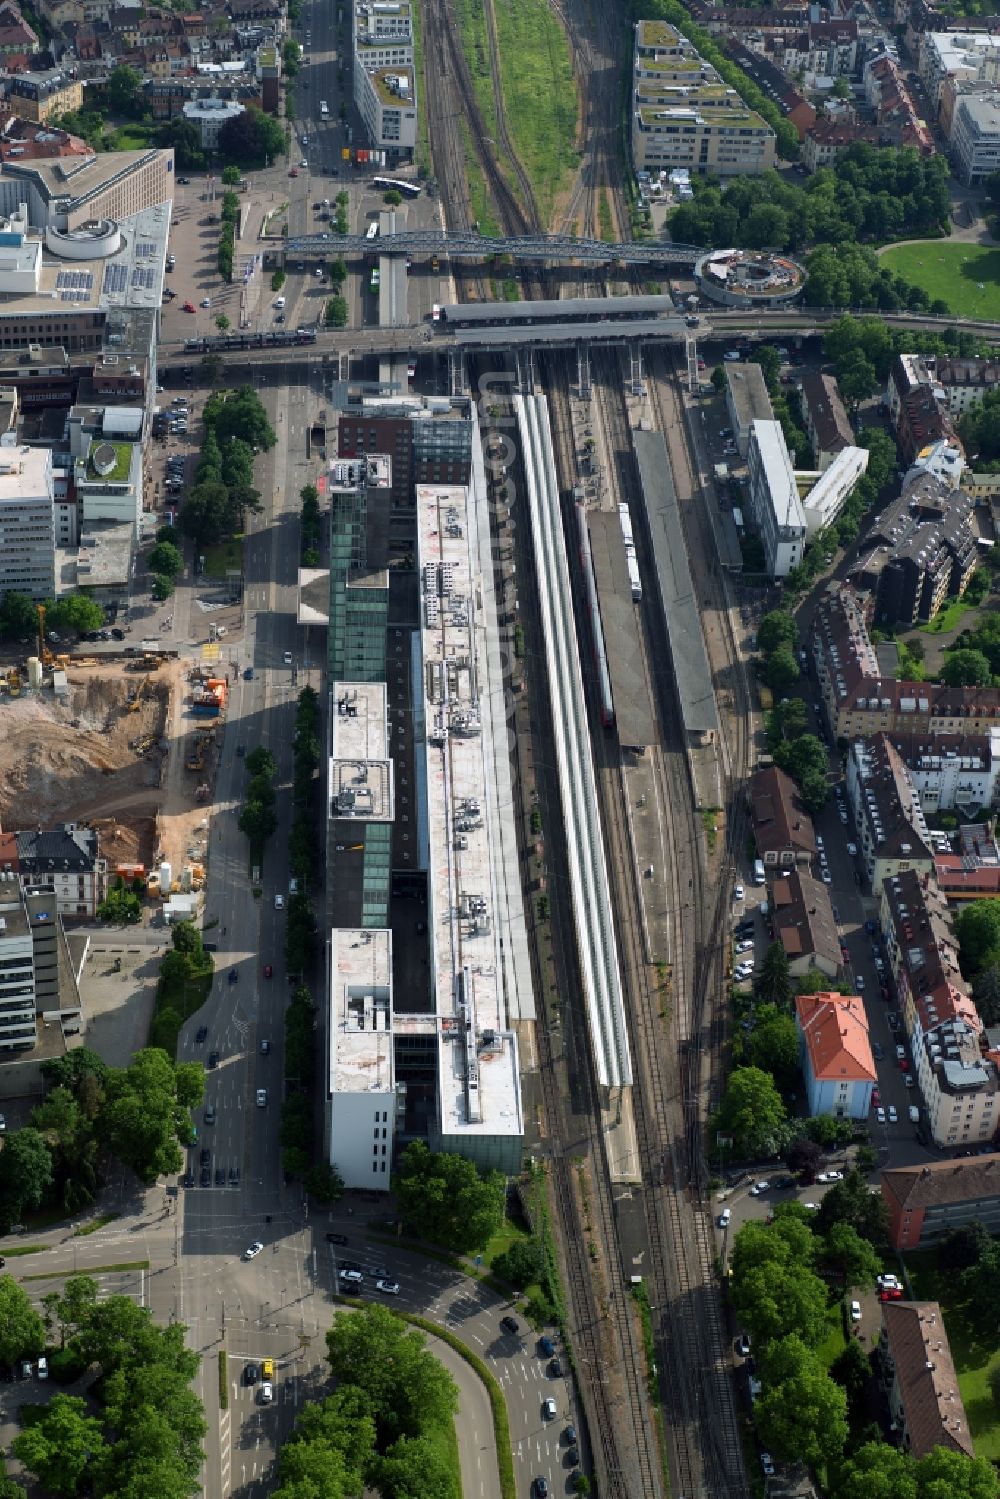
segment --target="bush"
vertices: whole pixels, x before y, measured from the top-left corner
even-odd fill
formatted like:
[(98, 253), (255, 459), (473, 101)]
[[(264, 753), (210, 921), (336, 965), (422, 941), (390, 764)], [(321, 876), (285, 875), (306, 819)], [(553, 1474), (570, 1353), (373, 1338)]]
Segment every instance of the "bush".
[(56, 1383), (65, 1384), (72, 1383), (86, 1371), (86, 1364), (71, 1346), (52, 1350), (48, 1355), (50, 1376)]

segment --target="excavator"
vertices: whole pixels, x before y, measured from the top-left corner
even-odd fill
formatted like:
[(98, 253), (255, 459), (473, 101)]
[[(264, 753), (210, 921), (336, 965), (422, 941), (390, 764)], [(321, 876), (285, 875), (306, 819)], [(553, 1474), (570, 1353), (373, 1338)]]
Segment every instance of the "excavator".
[(48, 648), (45, 641), (45, 627), (46, 609), (44, 605), (38, 604), (36, 608), (38, 619), (38, 654), (43, 666), (48, 668), (52, 666), (55, 658), (53, 654)]

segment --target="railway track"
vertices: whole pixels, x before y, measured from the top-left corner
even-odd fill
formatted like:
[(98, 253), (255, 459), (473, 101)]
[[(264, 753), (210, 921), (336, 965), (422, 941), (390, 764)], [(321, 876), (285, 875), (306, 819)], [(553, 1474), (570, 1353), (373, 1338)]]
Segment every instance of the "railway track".
[(514, 172), (523, 197), (523, 210), (528, 226), (540, 232), (544, 229), (541, 220), (531, 180), (519, 157), (510, 134), (503, 91), (494, 0), (484, 0), (484, 15), (486, 23), (491, 80), (496, 114), (498, 144), (507, 157)]

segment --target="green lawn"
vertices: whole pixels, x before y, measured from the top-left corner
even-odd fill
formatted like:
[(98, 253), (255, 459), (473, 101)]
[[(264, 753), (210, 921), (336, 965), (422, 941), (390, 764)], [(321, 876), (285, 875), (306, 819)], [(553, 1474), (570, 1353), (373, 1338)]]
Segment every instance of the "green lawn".
[(826, 1332), (824, 1338), (815, 1351), (824, 1369), (828, 1370), (848, 1344), (844, 1334), (842, 1303), (839, 1298), (834, 1304), (827, 1308), (826, 1317)]
[(938, 1270), (936, 1253), (929, 1251), (904, 1256), (916, 1298), (923, 1300), (937, 1300), (940, 1305), (977, 1456), (983, 1456), (994, 1462), (1000, 1460), (1000, 1415), (989, 1388), (989, 1372), (1000, 1364), (1000, 1347), (984, 1326), (974, 1303), (964, 1297), (955, 1274)]
[(157, 140), (157, 133), (154, 127), (147, 127), (137, 122), (121, 125), (110, 135), (111, 149), (118, 151), (130, 151), (147, 149), (155, 145)]
[(229, 569), (238, 568), (242, 573), (243, 565), (243, 536), (239, 535), (231, 540), (213, 545), (206, 545), (202, 554), (205, 558), (205, 576), (221, 579), (225, 579)]
[(932, 300), (943, 299), (955, 315), (973, 318), (1000, 319), (1000, 248), (937, 240), (899, 246), (886, 250), (880, 259), (905, 280), (924, 289)]
[(963, 615), (972, 609), (979, 607), (976, 603), (963, 596), (954, 599), (929, 622), (918, 627), (922, 632), (930, 634), (943, 634), (956, 628)]

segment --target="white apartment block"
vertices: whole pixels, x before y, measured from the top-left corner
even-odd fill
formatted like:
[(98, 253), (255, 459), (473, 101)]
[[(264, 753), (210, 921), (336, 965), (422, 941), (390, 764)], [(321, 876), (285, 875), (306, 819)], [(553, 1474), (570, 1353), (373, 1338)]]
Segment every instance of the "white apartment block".
[(354, 98), (366, 125), (372, 146), (384, 150), (397, 161), (410, 159), (416, 144), (417, 108), (412, 17), (409, 0), (356, 0), (354, 8)]
[(836, 520), (854, 489), (866, 471), (869, 457), (868, 450), (851, 446), (842, 449), (819, 477), (802, 502), (808, 535), (811, 537), (830, 525)]
[(956, 103), (951, 136), (951, 157), (954, 173), (967, 185), (976, 185), (1000, 168), (1000, 92), (991, 93), (964, 96)]
[(55, 594), (55, 523), (51, 450), (8, 445), (5, 441), (0, 447), (0, 593), (11, 591), (24, 594), (38, 602)]
[(33, 940), (26, 909), (15, 874), (11, 882), (6, 880), (0, 885), (0, 1056), (34, 1047), (36, 1040), (36, 1006)]
[(680, 169), (722, 177), (759, 174), (773, 167), (775, 159), (775, 133), (762, 117), (750, 110), (736, 91), (729, 87), (681, 34), (665, 22), (647, 20), (636, 23), (632, 107), (632, 145), (635, 170), (653, 173)]
[(806, 521), (793, 467), (780, 425), (777, 421), (753, 420), (748, 455), (749, 488), (751, 512), (764, 546), (766, 570), (771, 577), (782, 577), (801, 562), (807, 533)]
[(920, 38), (918, 71), (926, 93), (936, 115), (940, 106), (942, 86), (948, 77), (967, 82), (1000, 82), (1000, 37), (989, 33), (923, 32)]
[(904, 758), (925, 815), (932, 816), (939, 812), (957, 810), (961, 813), (996, 805), (1000, 775), (1000, 728), (993, 727), (981, 734), (961, 737), (955, 736), (914, 736), (900, 741), (900, 751)]

